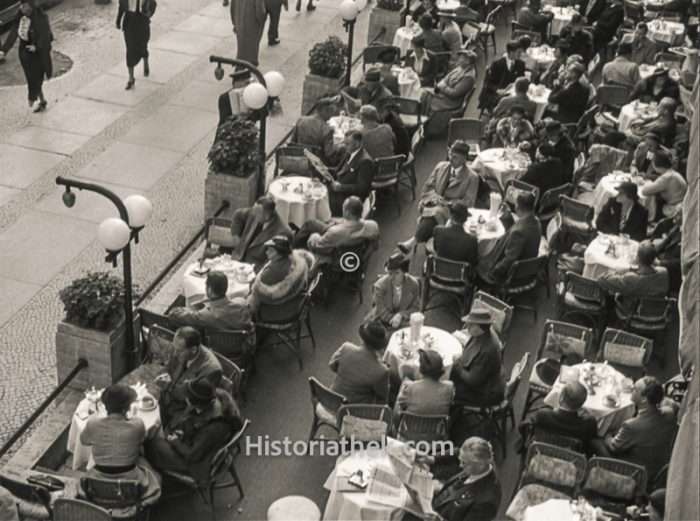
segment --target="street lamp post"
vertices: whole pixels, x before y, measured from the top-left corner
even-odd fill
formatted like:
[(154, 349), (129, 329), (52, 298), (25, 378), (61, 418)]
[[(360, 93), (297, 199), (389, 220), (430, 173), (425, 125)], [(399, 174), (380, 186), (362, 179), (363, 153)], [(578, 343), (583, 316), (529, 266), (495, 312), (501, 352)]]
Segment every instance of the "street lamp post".
[(247, 106), (257, 112), (260, 123), (259, 150), (263, 159), (262, 163), (259, 168), (257, 194), (262, 195), (265, 190), (265, 164), (264, 160), (266, 153), (266, 120), (274, 103), (279, 97), (284, 89), (285, 79), (278, 71), (270, 71), (264, 74), (256, 67), (247, 61), (211, 55), (210, 62), (218, 64), (214, 74), (219, 81), (223, 76), (222, 64), (243, 68), (251, 72), (259, 83), (251, 83), (243, 89), (243, 100)]
[(354, 0), (343, 0), (340, 6), (340, 12), (343, 19), (343, 25), (348, 35), (348, 43), (347, 60), (345, 80), (345, 86), (350, 86), (351, 82), (352, 55), (353, 47), (354, 28), (359, 10), (358, 6)]
[(118, 210), (119, 218), (113, 217), (105, 219), (98, 227), (97, 233), (98, 241), (108, 251), (105, 260), (116, 267), (118, 254), (123, 253), (123, 275), (125, 291), (124, 304), (125, 336), (127, 363), (128, 370), (133, 370), (137, 364), (137, 352), (133, 324), (133, 293), (130, 244), (132, 239), (138, 244), (138, 234), (150, 217), (153, 209), (149, 200), (140, 195), (131, 195), (123, 201), (113, 192), (97, 184), (79, 181), (58, 176), (55, 184), (65, 186), (66, 190), (63, 195), (63, 203), (70, 208), (75, 204), (76, 196), (71, 188), (88, 191), (100, 194), (110, 200)]

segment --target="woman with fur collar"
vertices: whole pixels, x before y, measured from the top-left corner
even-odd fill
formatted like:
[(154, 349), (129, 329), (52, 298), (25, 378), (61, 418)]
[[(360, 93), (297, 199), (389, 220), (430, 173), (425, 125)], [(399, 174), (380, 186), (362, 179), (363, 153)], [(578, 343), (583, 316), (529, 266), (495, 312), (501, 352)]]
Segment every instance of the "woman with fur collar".
[(265, 250), (268, 261), (263, 267), (253, 283), (252, 290), (249, 300), (251, 310), (256, 311), (258, 320), (280, 320), (293, 317), (298, 309), (298, 300), (294, 299), (306, 289), (310, 273), (314, 265), (314, 258), (312, 254), (305, 250), (300, 249), (292, 250), (291, 244), (287, 236), (277, 235), (265, 243)]

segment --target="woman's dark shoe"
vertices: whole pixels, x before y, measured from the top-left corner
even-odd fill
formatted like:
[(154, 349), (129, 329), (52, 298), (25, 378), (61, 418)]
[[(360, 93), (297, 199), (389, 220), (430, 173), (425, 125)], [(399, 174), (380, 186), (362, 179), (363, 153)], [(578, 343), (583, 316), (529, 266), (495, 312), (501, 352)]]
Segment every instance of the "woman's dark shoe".
[(129, 79), (126, 85), (125, 90), (131, 90), (133, 87), (135, 83), (135, 79)]
[(312, 11), (316, 9), (316, 8), (310, 1), (309, 4), (307, 6), (307, 11)]
[(143, 73), (145, 77), (148, 77), (150, 73), (150, 69), (148, 65), (144, 65), (144, 68)]
[(38, 104), (34, 109), (33, 112), (35, 113), (39, 113), (44, 111), (45, 110), (47, 106), (47, 102), (45, 101), (43, 101), (39, 103)]

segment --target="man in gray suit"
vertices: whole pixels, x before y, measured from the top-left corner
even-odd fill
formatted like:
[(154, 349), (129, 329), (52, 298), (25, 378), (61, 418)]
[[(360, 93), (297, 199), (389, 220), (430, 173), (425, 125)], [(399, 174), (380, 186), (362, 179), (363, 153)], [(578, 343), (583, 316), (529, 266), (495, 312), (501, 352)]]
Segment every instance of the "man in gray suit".
[(292, 142), (302, 145), (316, 147), (322, 151), (322, 161), (327, 165), (331, 165), (336, 164), (342, 152), (341, 147), (337, 147), (334, 142), (334, 131), (327, 122), (335, 114), (335, 107), (332, 101), (328, 98), (322, 98), (316, 102), (316, 107), (315, 112), (311, 115), (301, 117), (297, 121), (293, 130), (292, 138)]

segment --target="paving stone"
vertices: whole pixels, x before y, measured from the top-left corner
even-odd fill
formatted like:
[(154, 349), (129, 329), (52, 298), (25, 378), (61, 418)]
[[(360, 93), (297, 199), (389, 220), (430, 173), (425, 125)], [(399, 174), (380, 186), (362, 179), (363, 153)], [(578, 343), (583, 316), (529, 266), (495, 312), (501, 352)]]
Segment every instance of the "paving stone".
[(5, 139), (5, 142), (21, 146), (27, 148), (65, 155), (69, 155), (78, 149), (88, 141), (90, 137), (79, 134), (28, 125)]
[(123, 78), (117, 75), (109, 74), (105, 74), (100, 76), (75, 93), (76, 98), (77, 97), (129, 106), (134, 106), (140, 103), (154, 92), (160, 86), (156, 83), (143, 78), (139, 78), (134, 87), (129, 90), (125, 90), (125, 83)]
[[(150, 74), (146, 81), (158, 83), (166, 83), (196, 60), (196, 56), (169, 51), (156, 48), (149, 48), (149, 60)], [(112, 68), (109, 72), (109, 74), (117, 75), (125, 80), (128, 78), (128, 72), (125, 64), (121, 64)], [(144, 79), (141, 66), (135, 73), (136, 81), (136, 87), (138, 88)]]
[(222, 38), (229, 37), (233, 34), (233, 29), (230, 17), (226, 16), (216, 17), (216, 18), (200, 15), (192, 15), (174, 28), (176, 31), (180, 31), (199, 34), (207, 36), (220, 37)]
[(100, 133), (128, 110), (126, 106), (90, 100), (70, 96), (59, 104), (48, 109), (41, 120), (37, 120), (38, 126), (55, 130), (71, 132), (88, 136), (94, 136)]
[(151, 43), (150, 48), (163, 50), (190, 55), (198, 57), (204, 54), (218, 43), (220, 39), (213, 37), (189, 32), (175, 31), (171, 31)]
[(3, 297), (3, 306), (0, 306), (0, 323), (4, 323), (8, 320), (30, 300), (37, 292), (41, 290), (41, 286), (36, 285), (0, 277), (0, 293)]
[(226, 17), (230, 22), (230, 8), (222, 5), (222, 2), (213, 2), (198, 12), (199, 15), (209, 17), (215, 18), (219, 18)]
[(226, 85), (223, 81), (218, 84), (209, 83), (201, 81), (195, 81), (190, 83), (170, 100), (170, 104), (178, 106), (187, 107), (210, 112), (218, 113), (218, 98), (220, 94), (226, 91)]
[(25, 188), (29, 186), (47, 171), (65, 159), (64, 156), (47, 152), (32, 150), (20, 146), (5, 144), (0, 144), (0, 156), (2, 163), (0, 170), (0, 185), (11, 188)]
[(21, 192), (21, 190), (7, 187), (0, 185), (0, 206), (1, 206), (8, 201), (13, 197)]

